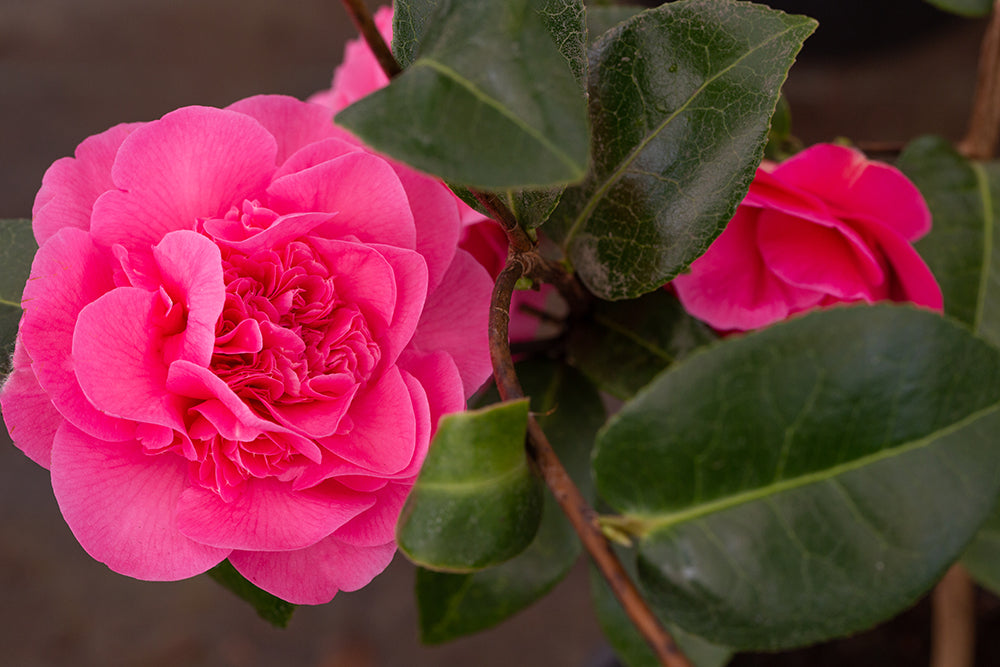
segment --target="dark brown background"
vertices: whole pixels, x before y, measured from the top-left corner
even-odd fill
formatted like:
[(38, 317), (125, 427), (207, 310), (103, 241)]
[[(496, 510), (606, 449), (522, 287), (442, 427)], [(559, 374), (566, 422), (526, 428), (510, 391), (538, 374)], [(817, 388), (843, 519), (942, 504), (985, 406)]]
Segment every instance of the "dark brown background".
[[(259, 621), (248, 607), (204, 577), (177, 583), (142, 583), (113, 574), (82, 551), (61, 519), (46, 474), (3, 440), (0, 444), (0, 663), (19, 666), (178, 665), (440, 666), (597, 667), (603, 643), (591, 614), (583, 566), (541, 604), (497, 629), (435, 649), (418, 646), (410, 567), (401, 557), (364, 591), (339, 595), (331, 605), (299, 609), (288, 630), (276, 630)], [(351, 26), (335, 0), (0, 0), (0, 217), (27, 217), (44, 169), (55, 159), (70, 154), (82, 139), (121, 121), (150, 120), (185, 104), (224, 105), (257, 92), (276, 92), (302, 97), (327, 85)], [(975, 77), (975, 60), (984, 23), (931, 17), (932, 32), (856, 13), (839, 27), (832, 17), (791, 74), (787, 87), (796, 133), (808, 143), (843, 136), (861, 140), (901, 141), (929, 131), (957, 140), (964, 130)], [(869, 49), (871, 37), (880, 42), (905, 39), (891, 48)], [(875, 664), (907, 664), (869, 652)], [(918, 655), (924, 648), (920, 638), (904, 639)], [(910, 0), (904, 13), (921, 11), (922, 3)], [(907, 624), (920, 631), (922, 615)]]

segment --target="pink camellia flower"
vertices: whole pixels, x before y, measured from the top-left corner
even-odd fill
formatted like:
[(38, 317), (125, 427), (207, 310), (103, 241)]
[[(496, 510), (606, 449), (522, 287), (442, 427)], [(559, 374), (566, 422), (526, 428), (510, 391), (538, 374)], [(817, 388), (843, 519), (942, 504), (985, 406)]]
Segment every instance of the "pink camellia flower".
[(689, 270), (671, 282), (687, 311), (719, 330), (748, 330), (762, 327), (801, 311), (843, 302), (900, 301), (941, 311), (943, 297), (932, 273), (910, 244), (930, 230), (931, 216), (919, 190), (894, 167), (867, 159), (858, 151), (838, 145), (820, 143), (779, 164), (765, 164), (759, 167), (749, 192), (725, 230)]
[(175, 580), (201, 573), (227, 558), (251, 582), (292, 603), (315, 604), (367, 584), (394, 557), (394, 525), (441, 414), (460, 410), (490, 371), (486, 337), (490, 281), (482, 266), (456, 246), (461, 232), (459, 209), (446, 187), (369, 152), (332, 125), (329, 108), (283, 97), (261, 95), (222, 109), (188, 106), (149, 123), (117, 126), (82, 143), (73, 158), (59, 160), (47, 171), (32, 214), (39, 249), (26, 288), (13, 372), (0, 394), (4, 417), (16, 446), (51, 472), (54, 493), (66, 521), (87, 552), (117, 572), (147, 580)]

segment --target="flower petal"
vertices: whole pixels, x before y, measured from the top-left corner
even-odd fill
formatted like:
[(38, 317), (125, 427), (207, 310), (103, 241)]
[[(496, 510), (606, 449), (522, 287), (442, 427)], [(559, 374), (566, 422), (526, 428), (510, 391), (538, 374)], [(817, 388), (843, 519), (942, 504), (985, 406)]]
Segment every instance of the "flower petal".
[(338, 457), (352, 464), (358, 472), (371, 472), (379, 476), (395, 474), (406, 468), (414, 457), (416, 441), (416, 422), (414, 401), (398, 368), (394, 366), (388, 368), (378, 381), (356, 396), (348, 414), (354, 425), (350, 433), (321, 439), (320, 444)]
[(332, 124), (332, 115), (330, 109), (314, 104), (304, 104), (296, 98), (280, 95), (257, 95), (235, 102), (225, 109), (245, 114), (257, 120), (275, 139), (277, 143), (276, 165), (281, 165), (294, 153), (305, 146), (330, 137), (339, 136), (341, 132)]
[(333, 537), (344, 543), (359, 547), (371, 547), (392, 542), (395, 538), (395, 528), (406, 499), (413, 486), (412, 482), (402, 483), (388, 483), (384, 488), (373, 493), (377, 500), (373, 506), (353, 519), (335, 532)]
[(338, 213), (331, 221), (315, 230), (316, 235), (333, 239), (355, 237), (363, 242), (376, 242), (409, 249), (416, 248), (416, 232), (406, 193), (393, 169), (386, 160), (370, 153), (354, 152), (276, 179), (267, 189), (270, 207), (280, 214), (308, 211)]
[(821, 225), (777, 211), (765, 209), (758, 214), (756, 243), (764, 263), (772, 273), (791, 285), (822, 292), (844, 301), (865, 300), (870, 302), (884, 297), (875, 290), (885, 282), (885, 275), (871, 249), (855, 231), (842, 224)]
[(197, 233), (186, 230), (168, 233), (154, 249), (153, 253), (158, 265), (163, 284), (172, 297), (183, 303), (186, 313), (186, 323), (179, 357), (200, 365), (207, 366), (211, 360), (215, 342), (215, 326), (223, 308), (226, 291), (219, 248), (211, 240)]
[(214, 492), (198, 487), (190, 487), (181, 494), (177, 508), (177, 525), (182, 533), (195, 541), (220, 548), (256, 551), (279, 551), (299, 549), (316, 543), (371, 506), (375, 499), (369, 494), (364, 494), (330, 483), (304, 490), (293, 491), (291, 485), (272, 478), (248, 479), (244, 492), (235, 500), (227, 502)]
[(855, 224), (873, 237), (891, 267), (887, 297), (893, 300), (910, 302), (939, 312), (943, 310), (943, 296), (937, 281), (924, 261), (909, 242), (890, 228), (865, 219), (857, 219)]
[(182, 535), (177, 528), (175, 508), (188, 479), (186, 460), (170, 455), (154, 457), (147, 456), (138, 442), (109, 443), (100, 441), (65, 423), (57, 432), (52, 451), (52, 485), (62, 514), (79, 542), (89, 554), (115, 571), (135, 578), (160, 581), (184, 579), (201, 573), (225, 559), (230, 551), (197, 543)]
[(758, 209), (741, 206), (722, 234), (715, 240), (706, 253), (692, 263), (689, 273), (677, 276), (671, 283), (686, 310), (695, 317), (720, 330), (750, 330), (788, 317), (790, 310), (783, 285), (768, 269), (756, 247), (756, 223)]
[(157, 314), (159, 294), (126, 286), (109, 292), (84, 308), (78, 316), (73, 339), (72, 355), (79, 383), (85, 395), (98, 410), (112, 416), (139, 422), (160, 425), (180, 431), (184, 431), (183, 414), (188, 402), (166, 389), (167, 365), (163, 357), (165, 336)]
[(431, 177), (419, 173), (404, 165), (393, 163), (394, 167), (406, 192), (416, 227), (416, 250), (426, 259), (428, 274), (428, 291), (436, 290), (453, 260), (461, 231), (461, 222), (459, 216), (458, 201), (443, 183)]
[(459, 249), (440, 287), (429, 296), (413, 339), (413, 348), (420, 351), (445, 351), (454, 359), (462, 378), (466, 397), (471, 396), (493, 372), (488, 349), (488, 319), (492, 282), (483, 267), (465, 251)]
[(46, 469), (50, 468), (52, 443), (57, 429), (64, 420), (52, 404), (48, 395), (38, 384), (31, 366), (31, 362), (19, 339), (15, 343), (13, 359), (13, 370), (0, 390), (0, 410), (13, 443), (32, 460)]
[(114, 288), (108, 253), (95, 247), (87, 233), (75, 228), (64, 228), (48, 240), (35, 256), (30, 277), (25, 287), (22, 302), (25, 310), (19, 334), (27, 353), (32, 360), (32, 368), (39, 384), (62, 415), (77, 427), (102, 440), (124, 440), (133, 437), (135, 425), (99, 412), (85, 396), (75, 374), (72, 353), (74, 329), (78, 314), (88, 304)]
[(94, 205), (91, 230), (98, 242), (108, 246), (118, 243), (129, 249), (153, 245), (170, 231), (195, 228), (198, 219), (221, 217), (234, 206), (241, 205), (244, 199), (261, 196), (275, 169), (276, 141), (254, 118), (236, 112), (205, 107), (184, 107), (137, 129), (122, 144), (111, 173), (117, 189), (106, 191)]
[(370, 547), (360, 547), (348, 545), (331, 536), (310, 547), (293, 551), (277, 552), (256, 552), (236, 551), (230, 557), (230, 562), (241, 574), (258, 587), (293, 604), (323, 604), (331, 601), (338, 591), (355, 591), (366, 585), (389, 565), (396, 551), (396, 542)]
[(860, 151), (833, 144), (817, 144), (784, 161), (773, 170), (773, 175), (791, 187), (803, 189), (817, 196), (843, 213), (868, 216), (881, 221), (909, 241), (914, 241), (928, 232), (931, 226), (930, 212), (919, 190), (896, 168), (886, 164), (868, 160)]
[(42, 185), (35, 199), (32, 212), (32, 224), (35, 237), (40, 247), (63, 227), (73, 227), (89, 231), (93, 204), (102, 193), (114, 187), (111, 176), (113, 163), (121, 142), (142, 123), (117, 125), (99, 134), (87, 138), (77, 147), (74, 158), (63, 158), (52, 164), (43, 176)]

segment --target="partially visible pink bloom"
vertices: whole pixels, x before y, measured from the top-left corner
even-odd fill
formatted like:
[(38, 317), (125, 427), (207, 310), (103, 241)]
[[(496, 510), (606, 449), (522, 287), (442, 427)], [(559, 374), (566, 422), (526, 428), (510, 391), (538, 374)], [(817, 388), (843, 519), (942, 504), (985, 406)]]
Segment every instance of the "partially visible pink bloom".
[[(364, 39), (358, 38), (347, 43), (342, 64), (335, 69), (330, 89), (318, 92), (307, 99), (311, 102), (322, 104), (337, 112), (373, 92), (387, 85), (389, 81)], [(456, 196), (455, 200), (460, 212), (463, 228), (460, 246), (472, 254), (495, 279), (506, 262), (507, 242), (504, 233), (497, 223), (473, 209)], [(538, 335), (540, 328), (540, 319), (526, 310), (544, 311), (550, 300), (559, 301), (551, 285), (543, 285), (539, 291), (519, 290), (514, 293), (511, 308), (510, 339), (514, 341), (530, 340)], [(382, 7), (373, 15), (376, 25), (387, 44), (391, 44), (393, 11), (391, 7)]]
[(328, 602), (338, 590), (356, 590), (382, 571), (394, 556), (394, 523), (420, 468), (440, 415), (458, 410), (491, 372), (486, 340), (490, 279), (478, 262), (457, 246), (462, 227), (454, 198), (442, 184), (374, 155), (333, 125), (329, 108), (284, 97), (261, 95), (222, 109), (187, 106), (150, 123), (117, 126), (82, 142), (73, 158), (59, 160), (46, 172), (32, 215), (38, 250), (26, 288), (12, 374), (0, 393), (4, 417), (15, 444), (51, 473), (54, 493), (66, 521), (87, 552), (117, 572), (147, 580), (175, 580), (199, 574), (227, 558), (249, 581), (293, 603)]
[[(330, 89), (315, 93), (306, 101), (326, 105), (337, 112), (364, 97), (388, 84), (389, 80), (365, 41), (360, 37), (347, 42), (342, 63), (335, 69)], [(386, 43), (391, 45), (393, 12), (392, 7), (380, 7), (373, 16), (375, 24)]]
[(748, 193), (729, 224), (704, 255), (693, 263), (690, 271), (671, 282), (687, 311), (719, 330), (748, 330), (762, 327), (802, 311), (844, 302), (875, 302), (885, 300), (911, 303), (941, 311), (943, 295), (932, 273), (910, 244), (931, 230), (931, 215), (918, 189), (895, 167), (867, 159), (857, 149), (820, 143), (779, 164), (764, 164), (759, 168)]

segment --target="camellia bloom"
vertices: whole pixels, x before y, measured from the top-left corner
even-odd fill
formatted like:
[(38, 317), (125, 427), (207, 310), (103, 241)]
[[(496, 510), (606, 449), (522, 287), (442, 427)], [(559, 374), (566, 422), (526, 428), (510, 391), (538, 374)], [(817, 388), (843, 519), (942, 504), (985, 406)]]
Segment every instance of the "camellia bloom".
[(895, 167), (866, 159), (859, 151), (836, 145), (820, 143), (777, 165), (766, 163), (759, 168), (748, 194), (725, 230), (689, 270), (671, 282), (686, 310), (718, 330), (750, 330), (781, 320), (797, 312), (843, 302), (874, 302), (884, 300), (912, 303), (935, 310), (942, 309), (942, 293), (933, 276), (911, 244), (929, 231), (932, 217), (918, 189)]
[(393, 558), (395, 521), (418, 472), (439, 416), (460, 409), (491, 371), (486, 340), (490, 279), (483, 267), (457, 245), (461, 229), (459, 207), (446, 187), (367, 151), (332, 125), (330, 109), (281, 96), (246, 98), (225, 109), (188, 106), (151, 123), (117, 126), (80, 144), (75, 157), (59, 160), (47, 171), (35, 203), (33, 229), (40, 247), (25, 292), (13, 371), (0, 396), (5, 420), (16, 445), (51, 472), (54, 494), (68, 524), (87, 552), (117, 572), (147, 580), (175, 580), (201, 573), (225, 559), (259, 587), (294, 603), (320, 603), (370, 582)]

